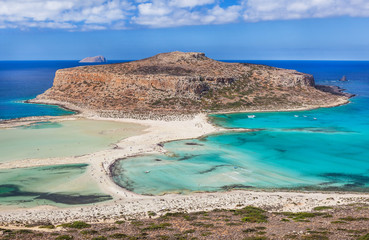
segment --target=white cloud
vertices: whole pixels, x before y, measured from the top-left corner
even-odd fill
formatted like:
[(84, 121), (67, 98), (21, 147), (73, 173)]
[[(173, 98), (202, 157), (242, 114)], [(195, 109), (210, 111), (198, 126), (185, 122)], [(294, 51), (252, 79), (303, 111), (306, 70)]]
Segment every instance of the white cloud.
[(345, 16), (352, 17), (369, 17), (369, 0), (236, 0), (233, 5), (225, 7), (219, 3), (230, 3), (225, 0), (0, 0), (0, 28), (17, 28), (21, 29), (34, 28), (46, 28), (65, 29), (73, 31), (82, 31), (112, 29), (123, 29), (134, 28), (139, 25), (152, 28), (184, 26), (191, 25), (225, 24), (241, 21), (252, 22), (274, 20), (281, 20), (311, 18), (320, 18)]
[(189, 7), (193, 8), (192, 7), (205, 5), (214, 3), (214, 0), (172, 0), (167, 3), (171, 6), (180, 7), (180, 8)]
[(94, 25), (94, 29), (104, 29), (114, 24), (118, 21), (125, 21), (130, 11), (134, 9), (134, 6), (129, 3), (128, 0), (45, 0), (1, 0), (0, 9), (0, 26), (9, 25), (15, 25), (20, 28), (30, 27), (45, 28), (68, 28), (73, 29), (78, 28), (83, 29)]
[(255, 22), (253, 21), (278, 20), (311, 18), (339, 17), (341, 16), (360, 17), (369, 17), (369, 1), (365, 0), (245, 0), (243, 3), (244, 12), (243, 16), (245, 21)]
[(236, 5), (225, 8), (221, 8), (218, 4), (212, 4), (214, 0), (155, 0), (143, 3), (138, 5), (138, 14), (132, 18), (132, 23), (156, 28), (161, 27), (168, 27), (192, 25), (219, 24), (229, 23), (237, 21), (240, 17), (241, 7)]

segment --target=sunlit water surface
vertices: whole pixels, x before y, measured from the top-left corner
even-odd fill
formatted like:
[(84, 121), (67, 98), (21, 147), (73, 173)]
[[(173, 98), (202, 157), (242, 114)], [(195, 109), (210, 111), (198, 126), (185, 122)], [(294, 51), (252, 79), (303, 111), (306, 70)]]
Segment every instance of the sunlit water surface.
[[(333, 108), (299, 112), (263, 113), (252, 113), (256, 118), (249, 118), (247, 113), (219, 115), (212, 116), (213, 122), (225, 127), (263, 129), (255, 132), (232, 133), (205, 137), (201, 139), (176, 141), (164, 144), (169, 153), (167, 155), (155, 154), (120, 160), (112, 168), (114, 181), (121, 186), (135, 192), (143, 194), (161, 194), (171, 192), (218, 191), (241, 188), (329, 190), (369, 192), (369, 62), (331, 62), (297, 61), (263, 61), (257, 62), (279, 67), (296, 69), (300, 71), (314, 74), (317, 83), (338, 85), (357, 95), (350, 104)], [(349, 82), (338, 82), (343, 75), (347, 75)]]
[(137, 124), (109, 121), (83, 120), (70, 120), (57, 122), (40, 122), (26, 126), (11, 128), (0, 128), (0, 162), (26, 159), (41, 158), (63, 157), (83, 155), (112, 147), (113, 144), (124, 138), (135, 135), (141, 134), (145, 127)]

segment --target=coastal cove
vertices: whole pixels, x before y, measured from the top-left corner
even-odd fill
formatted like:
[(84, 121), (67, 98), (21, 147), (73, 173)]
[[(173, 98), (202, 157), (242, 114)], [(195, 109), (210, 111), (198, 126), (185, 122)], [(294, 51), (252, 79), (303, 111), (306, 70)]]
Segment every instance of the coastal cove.
[[(363, 112), (349, 116), (346, 112), (354, 112), (364, 108), (358, 106), (366, 106), (369, 102), (353, 99), (353, 103), (334, 108), (295, 112), (231, 114), (217, 115), (212, 115), (212, 121), (223, 127), (242, 129), (247, 127), (258, 131), (246, 132), (235, 132), (206, 136), (199, 139), (170, 142), (163, 145), (168, 152), (164, 155), (160, 154), (140, 156), (121, 160), (115, 163), (112, 169), (115, 182), (123, 187), (141, 194), (187, 193), (195, 191), (224, 191), (232, 189), (270, 189), (325, 191), (346, 191), (369, 192), (369, 185), (368, 162), (369, 156), (366, 150), (369, 143), (368, 138), (369, 131), (367, 122), (368, 112)], [(163, 179), (169, 180), (164, 185)]]
[[(337, 85), (358, 96), (350, 99), (351, 103), (331, 108), (323, 108), (307, 111), (255, 112), (210, 115), (211, 121), (217, 125), (225, 128), (250, 129), (257, 131), (242, 133), (228, 133), (221, 135), (206, 136), (200, 139), (171, 142), (164, 145), (167, 154), (146, 155), (122, 160), (115, 163), (112, 169), (114, 181), (121, 186), (141, 194), (187, 193), (195, 191), (224, 191), (232, 189), (270, 189), (326, 191), (350, 191), (369, 192), (369, 166), (367, 149), (369, 136), (368, 112), (369, 98), (369, 73), (366, 67), (369, 62), (342, 62), (266, 61), (268, 64), (281, 67), (296, 68), (300, 71), (313, 73), (318, 84)], [(347, 74), (351, 80), (347, 82), (338, 82), (340, 74)], [(163, 179), (169, 179), (168, 183), (163, 184)]]
[[(111, 220), (122, 216), (116, 212), (122, 212), (127, 216), (146, 217), (148, 211), (160, 212), (164, 208), (176, 211), (182, 208), (192, 211), (219, 208), (233, 208), (237, 205), (269, 206), (277, 211), (286, 211), (309, 210), (316, 206), (323, 205), (348, 204), (354, 202), (364, 202), (369, 200), (368, 194), (339, 193), (335, 191), (344, 191), (367, 192), (369, 176), (364, 169), (368, 169), (368, 153), (364, 150), (367, 145), (368, 123), (364, 120), (369, 117), (365, 107), (368, 103), (368, 96), (365, 88), (368, 77), (355, 78), (355, 74), (349, 78), (354, 80), (339, 85), (350, 92), (358, 93), (358, 97), (352, 99), (352, 103), (334, 108), (326, 108), (308, 111), (288, 112), (220, 114), (208, 116), (203, 113), (184, 120), (181, 116), (165, 121), (161, 120), (113, 119), (96, 116), (93, 111), (77, 108), (66, 103), (56, 103), (81, 112), (78, 116), (72, 116), (94, 122), (98, 120), (107, 121), (112, 120), (126, 124), (139, 124), (142, 128), (142, 132), (127, 136), (106, 149), (79, 155), (72, 154), (68, 157), (60, 156), (56, 158), (14, 159), (0, 164), (1, 172), (13, 168), (31, 168), (51, 165), (86, 164), (85, 172), (105, 196), (111, 196), (113, 200), (90, 206), (84, 206), (82, 215), (74, 204), (65, 209), (42, 206), (26, 210), (25, 214), (15, 206), (10, 210), (0, 211), (0, 219), (3, 223), (21, 219), (25, 221), (44, 220), (59, 222), (81, 219), (91, 221), (100, 221), (102, 215)], [(296, 146), (303, 142), (310, 150), (320, 146), (308, 154)], [(333, 84), (335, 77), (318, 79), (319, 83)], [(302, 190), (320, 191), (331, 190), (335, 192), (313, 193), (301, 193)], [(144, 196), (140, 194), (164, 194), (163, 196)], [(320, 165), (328, 155), (333, 158)], [(193, 193), (197, 191), (216, 191), (211, 193)], [(71, 117), (61, 116), (54, 119), (61, 120)], [(331, 172), (318, 172), (327, 167)], [(42, 205), (56, 205), (45, 201)], [(324, 174), (326, 179), (316, 178)], [(282, 192), (287, 189), (298, 192)], [(308, 169), (313, 164), (317, 169)], [(26, 213), (32, 213), (32, 217), (27, 217)], [(38, 124), (27, 126), (37, 128)], [(119, 179), (123, 172), (123, 182)], [(112, 180), (116, 181), (122, 188), (115, 184)], [(343, 144), (351, 148), (342, 148)], [(247, 190), (229, 190), (242, 188)], [(307, 172), (299, 172), (300, 168)], [(325, 186), (316, 188), (309, 186)], [(355, 159), (350, 158), (355, 153)], [(178, 192), (187, 194), (173, 194)], [(297, 184), (287, 185), (292, 182)]]

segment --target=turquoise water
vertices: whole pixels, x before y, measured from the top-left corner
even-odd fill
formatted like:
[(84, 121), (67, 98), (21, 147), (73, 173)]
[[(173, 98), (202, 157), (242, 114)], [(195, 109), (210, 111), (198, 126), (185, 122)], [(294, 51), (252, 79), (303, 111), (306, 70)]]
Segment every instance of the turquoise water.
[(40, 167), (16, 169), (12, 169), (0, 170), (0, 207), (14, 206), (21, 207), (32, 207), (40, 205), (52, 205), (61, 207), (73, 205), (87, 204), (110, 200), (111, 196), (102, 193), (98, 188), (85, 173), (88, 166), (87, 164), (73, 164), (69, 165), (64, 165)]
[(26, 159), (77, 156), (95, 152), (111, 147), (115, 143), (125, 138), (142, 133), (144, 126), (136, 124), (111, 121), (81, 120), (70, 120), (72, 121), (49, 122), (39, 122), (28, 126), (24, 126), (13, 128), (0, 128), (0, 163), (10, 161)]
[[(138, 193), (145, 194), (161, 194), (171, 192), (187, 193), (193, 191), (219, 191), (237, 188), (289, 189), (355, 191), (369, 192), (369, 62), (356, 62), (329, 62), (328, 66), (324, 67), (315, 62), (302, 64), (298, 61), (294, 69), (315, 74), (317, 82), (327, 84), (337, 84), (358, 95), (350, 104), (334, 108), (297, 112), (265, 113), (252, 113), (256, 118), (248, 118), (248, 113), (216, 115), (211, 116), (213, 122), (225, 127), (260, 129), (260, 131), (245, 133), (232, 133), (205, 137), (201, 139), (177, 141), (164, 144), (169, 153), (165, 155), (155, 154), (120, 160), (116, 163), (112, 169), (115, 182), (121, 186)], [(336, 82), (338, 78), (336, 71), (342, 76), (343, 68), (350, 81), (343, 83)], [(285, 67), (294, 68), (292, 62), (285, 62)]]

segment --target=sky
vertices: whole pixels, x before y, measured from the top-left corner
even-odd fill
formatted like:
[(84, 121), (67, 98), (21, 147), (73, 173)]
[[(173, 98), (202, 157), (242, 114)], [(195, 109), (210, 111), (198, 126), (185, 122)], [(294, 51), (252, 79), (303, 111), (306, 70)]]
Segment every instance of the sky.
[(0, 60), (77, 60), (88, 56), (103, 55), (109, 60), (133, 60), (151, 56), (161, 52), (180, 51), (191, 51), (204, 52), (209, 58), (226, 60), (369, 60), (369, 0), (218, 0), (0, 0)]

